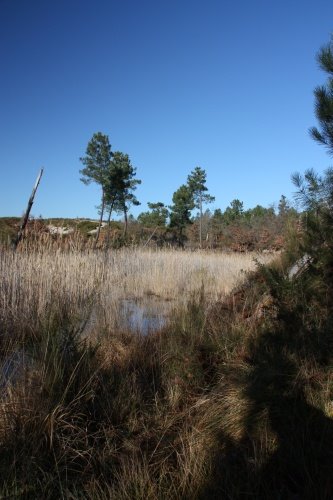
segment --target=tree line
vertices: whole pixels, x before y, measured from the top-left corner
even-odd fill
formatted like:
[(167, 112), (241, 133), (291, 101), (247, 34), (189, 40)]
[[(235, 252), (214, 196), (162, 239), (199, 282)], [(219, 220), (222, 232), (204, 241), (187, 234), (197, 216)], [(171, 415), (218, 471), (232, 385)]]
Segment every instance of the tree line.
[[(196, 239), (189, 229), (192, 225), (195, 229), (200, 249), (203, 245), (203, 239), (207, 239), (209, 231), (216, 243), (222, 234), (226, 235), (231, 232), (235, 235), (242, 229), (235, 246), (256, 246), (244, 240), (254, 239), (254, 235), (249, 235), (249, 227), (258, 230), (258, 221), (260, 226), (275, 223), (275, 233), (279, 232), (280, 224), (291, 216), (295, 216), (296, 212), (290, 205), (285, 196), (281, 197), (276, 215), (274, 208), (266, 208), (260, 205), (248, 210), (244, 210), (243, 202), (238, 199), (233, 200), (223, 213), (221, 209), (216, 209), (213, 214), (208, 210), (203, 208), (215, 200), (214, 196), (208, 193), (206, 171), (197, 165), (187, 177), (187, 182), (183, 184), (172, 194), (172, 205), (168, 206), (159, 201), (147, 203), (149, 210), (139, 214), (137, 221), (141, 226), (155, 230), (168, 229), (177, 244), (183, 246), (190, 234), (192, 240)], [(136, 169), (131, 163), (129, 156), (119, 151), (113, 152), (107, 135), (97, 132), (88, 143), (85, 156), (79, 158), (85, 167), (80, 171), (82, 180), (86, 185), (94, 181), (101, 187), (101, 202), (99, 208), (100, 218), (95, 240), (95, 247), (99, 239), (103, 220), (106, 219), (108, 228), (107, 237), (108, 243), (110, 238), (110, 225), (112, 213), (122, 213), (124, 217), (124, 224), (123, 235), (126, 240), (128, 228), (128, 215), (131, 205), (141, 205), (134, 193), (141, 180), (136, 178)], [(192, 214), (194, 209), (198, 211), (194, 218)], [(158, 236), (162, 234), (157, 231)]]
[[(124, 214), (124, 237), (127, 233), (128, 221), (128, 212), (131, 205), (140, 205), (134, 193), (138, 184), (141, 184), (141, 180), (135, 178), (136, 174), (136, 169), (131, 163), (129, 156), (119, 151), (113, 152), (107, 135), (97, 131), (88, 143), (85, 155), (79, 159), (85, 167), (80, 171), (82, 181), (86, 184), (96, 182), (101, 188), (100, 218), (95, 243), (97, 245), (104, 216), (107, 212), (108, 227), (110, 227), (111, 216), (113, 212)], [(158, 227), (167, 225), (168, 218), (170, 219), (169, 228), (174, 228), (178, 235), (179, 242), (183, 240), (185, 227), (191, 223), (191, 213), (194, 208), (198, 208), (200, 215), (199, 233), (200, 247), (202, 243), (202, 229), (203, 205), (212, 202), (215, 198), (207, 193), (208, 189), (206, 185), (206, 173), (201, 167), (196, 167), (188, 177), (187, 183), (182, 185), (173, 195), (172, 201), (173, 205), (169, 207), (165, 206), (162, 202), (148, 203), (149, 211), (139, 215), (138, 220), (149, 226), (154, 225)]]

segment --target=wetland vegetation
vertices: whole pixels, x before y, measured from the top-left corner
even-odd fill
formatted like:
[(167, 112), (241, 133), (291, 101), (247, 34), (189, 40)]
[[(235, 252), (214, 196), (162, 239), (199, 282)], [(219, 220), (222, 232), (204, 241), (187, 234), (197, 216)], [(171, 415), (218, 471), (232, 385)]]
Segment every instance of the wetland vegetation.
[[(15, 252), (6, 243), (0, 247), (0, 498), (57, 499), (251, 499), (332, 499), (333, 483), (333, 168), (320, 175), (311, 170), (293, 176), (302, 211), (286, 233), (282, 251), (273, 255), (237, 253), (206, 250), (193, 251), (139, 248), (132, 241), (118, 239), (119, 251), (116, 244), (91, 247), (76, 234), (51, 236), (44, 231), (42, 221), (34, 221), (35, 230), (21, 241)], [(332, 42), (319, 53), (319, 62), (329, 75), (327, 86), (316, 88), (316, 111), (321, 130), (312, 129), (313, 137), (333, 152), (333, 49)], [(163, 319), (158, 327), (136, 332), (124, 319), (124, 303), (137, 305), (137, 312), (148, 304), (161, 305)], [(184, 199), (190, 200), (188, 187), (182, 185), (173, 200), (173, 222), (179, 244), (188, 237), (180, 209)], [(108, 210), (115, 202), (127, 214), (127, 200), (133, 201), (129, 176), (121, 189), (101, 198)], [(200, 210), (200, 247), (204, 247), (202, 198), (198, 190), (195, 201)], [(133, 174), (126, 156), (117, 158)], [(8, 221), (0, 221), (6, 236)], [(231, 226), (223, 225), (223, 239)], [(163, 209), (158, 203), (151, 210)]]

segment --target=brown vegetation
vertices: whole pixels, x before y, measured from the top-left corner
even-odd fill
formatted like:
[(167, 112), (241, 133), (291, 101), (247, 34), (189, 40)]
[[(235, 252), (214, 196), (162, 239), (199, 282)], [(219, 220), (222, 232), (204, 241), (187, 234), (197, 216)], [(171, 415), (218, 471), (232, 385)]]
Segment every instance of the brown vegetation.
[[(1, 285), (0, 303), (1, 337), (0, 474), (2, 496), (29, 498), (152, 498), (329, 498), (332, 490), (332, 434), (331, 316), (321, 297), (306, 293), (306, 273), (293, 280), (288, 278), (289, 260), (279, 259), (268, 267), (260, 266), (252, 276), (243, 276), (243, 284), (225, 298), (240, 277), (239, 269), (246, 266), (246, 256), (188, 252), (125, 250), (109, 253), (48, 251), (26, 252), (22, 246), (20, 253), (3, 252), (0, 259)], [(142, 296), (148, 292), (165, 297), (177, 296), (169, 323), (161, 330), (145, 336), (118, 329), (112, 319), (119, 311), (110, 306), (114, 296)], [(99, 312), (88, 337), (85, 332), (93, 309)], [(227, 273), (234, 265), (233, 282)]]

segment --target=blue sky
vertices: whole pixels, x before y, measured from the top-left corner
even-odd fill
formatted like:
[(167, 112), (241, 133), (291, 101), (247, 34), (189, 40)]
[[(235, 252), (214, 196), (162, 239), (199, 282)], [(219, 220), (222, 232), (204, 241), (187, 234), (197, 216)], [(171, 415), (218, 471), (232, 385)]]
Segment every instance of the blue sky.
[(170, 205), (173, 192), (186, 180), (188, 174), (198, 165), (206, 170), (208, 191), (217, 198), (211, 208), (224, 208), (235, 198), (240, 198), (246, 208), (277, 203), (282, 193), (291, 198), (294, 188), (290, 180), (291, 173), (312, 167), (320, 172), (331, 164), (326, 151), (311, 140), (307, 130), (315, 124), (313, 88), (325, 82), (326, 75), (318, 69), (315, 56), (320, 47), (328, 42), (333, 28), (333, 4), (331, 0), (274, 0), (163, 0), (0, 0), (0, 61), (1, 67), (0, 118), (0, 165), (1, 177), (0, 216), (22, 215), (40, 166), (46, 168), (32, 212), (35, 216), (54, 217), (96, 217), (100, 194), (98, 186), (84, 186), (80, 180), (80, 156), (84, 155), (87, 144), (94, 132), (100, 131), (109, 136), (112, 148), (128, 154), (142, 182), (135, 193), (142, 204), (133, 210), (134, 215), (147, 209), (147, 201), (161, 201)]

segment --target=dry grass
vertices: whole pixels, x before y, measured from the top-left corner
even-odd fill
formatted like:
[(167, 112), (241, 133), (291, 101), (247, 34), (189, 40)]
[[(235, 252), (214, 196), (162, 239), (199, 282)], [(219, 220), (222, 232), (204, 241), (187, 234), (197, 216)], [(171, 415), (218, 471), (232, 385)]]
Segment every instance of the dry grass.
[[(0, 479), (0, 497), (121, 499), (290, 498), (330, 498), (333, 430), (331, 418), (332, 412), (331, 337), (331, 325), (321, 313), (320, 329), (306, 330), (313, 294), (304, 306), (303, 285), (290, 282), (280, 263), (253, 275), (248, 284), (222, 303), (221, 298), (244, 278), (243, 270), (254, 269), (253, 255), (218, 254), (199, 252), (125, 250), (107, 253), (35, 251), (3, 252), (0, 258)], [(120, 302), (124, 298), (138, 301), (149, 300), (172, 303), (172, 317), (167, 326), (146, 336), (118, 330)], [(268, 295), (273, 303), (275, 314), (256, 314), (258, 306), (270, 308), (261, 298)], [(93, 318), (91, 334), (87, 335), (85, 320)]]
[[(225, 295), (244, 278), (244, 272), (251, 270), (255, 267), (254, 258), (259, 256), (252, 254), (237, 254), (173, 251), (153, 251), (138, 249), (125, 249), (108, 253), (80, 252), (59, 252), (49, 251), (13, 253), (5, 250), (0, 256), (0, 311), (2, 321), (8, 322), (9, 318), (16, 321), (21, 319), (24, 323), (45, 321), (56, 303), (66, 305), (67, 314), (72, 317), (87, 317), (92, 308), (100, 320), (111, 327), (119, 326), (120, 316), (119, 301), (125, 299), (141, 300), (154, 297), (161, 301), (161, 308), (168, 300), (184, 304), (194, 292), (204, 286), (206, 298), (214, 301)], [(267, 261), (272, 257), (260, 256), (260, 261)]]

